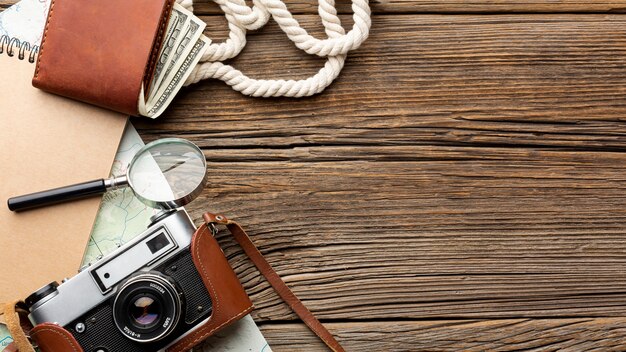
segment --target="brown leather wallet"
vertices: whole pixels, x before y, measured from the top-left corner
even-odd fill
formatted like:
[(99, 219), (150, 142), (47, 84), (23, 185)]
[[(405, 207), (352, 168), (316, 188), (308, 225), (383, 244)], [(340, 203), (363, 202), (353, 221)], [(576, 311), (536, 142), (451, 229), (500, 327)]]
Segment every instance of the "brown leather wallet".
[(127, 114), (138, 115), (138, 104), (142, 83), (147, 93), (162, 44), (164, 34), (175, 0), (108, 0), (104, 1), (82, 0), (52, 0), (49, 11), (32, 84), (37, 88)]

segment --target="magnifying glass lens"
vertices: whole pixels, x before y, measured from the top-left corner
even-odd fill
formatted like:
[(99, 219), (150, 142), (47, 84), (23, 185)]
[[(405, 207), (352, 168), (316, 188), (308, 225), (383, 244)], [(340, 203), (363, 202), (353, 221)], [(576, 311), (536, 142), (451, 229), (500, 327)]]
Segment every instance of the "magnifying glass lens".
[(203, 153), (193, 143), (180, 139), (164, 139), (149, 144), (134, 157), (127, 174), (128, 180), (136, 195), (147, 200), (164, 203), (185, 198), (196, 193), (204, 185), (206, 174), (206, 162)]
[(167, 138), (152, 142), (144, 146), (134, 157), (130, 164), (126, 174), (108, 179), (100, 179), (10, 198), (7, 203), (10, 210), (19, 211), (80, 198), (102, 194), (109, 190), (129, 186), (140, 200), (150, 207), (166, 209), (173, 209), (186, 205), (200, 194), (207, 181), (206, 172), (206, 162), (203, 152), (192, 142), (178, 138)]

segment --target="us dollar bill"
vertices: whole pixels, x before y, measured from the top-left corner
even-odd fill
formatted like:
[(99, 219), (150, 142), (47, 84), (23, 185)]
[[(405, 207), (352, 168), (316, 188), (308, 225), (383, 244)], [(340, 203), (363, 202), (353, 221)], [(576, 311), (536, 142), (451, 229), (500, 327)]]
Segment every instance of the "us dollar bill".
[(142, 86), (138, 104), (140, 115), (155, 118), (162, 114), (185, 82), (209, 45), (211, 41), (202, 34), (206, 24), (180, 5), (175, 4), (169, 21), (164, 40), (150, 85), (146, 93), (146, 87)]
[(178, 46), (183, 28), (190, 16), (188, 11), (181, 6), (175, 3), (171, 14), (161, 51), (155, 69), (150, 87), (153, 89), (158, 85), (158, 80), (162, 75), (163, 71), (170, 62), (172, 51)]
[(183, 61), (177, 66), (176, 71), (172, 71), (171, 77), (167, 78), (159, 89), (156, 95), (159, 98), (150, 102), (142, 107), (140, 103), (140, 113), (142, 108), (146, 110), (144, 116), (155, 118), (161, 115), (174, 98), (176, 94), (182, 87), (184, 83), (191, 73), (193, 69), (198, 63), (204, 52), (211, 43), (207, 36), (201, 35), (190, 48), (189, 54), (185, 56)]
[(181, 32), (176, 41), (175, 49), (168, 54), (168, 59), (164, 66), (164, 69), (157, 74), (155, 74), (155, 83), (149, 95), (149, 100), (157, 99), (159, 91), (172, 77), (175, 72), (192, 50), (193, 44), (197, 42), (206, 26), (204, 22), (185, 9), (178, 5), (182, 13), (187, 12), (187, 17), (185, 22), (182, 27)]

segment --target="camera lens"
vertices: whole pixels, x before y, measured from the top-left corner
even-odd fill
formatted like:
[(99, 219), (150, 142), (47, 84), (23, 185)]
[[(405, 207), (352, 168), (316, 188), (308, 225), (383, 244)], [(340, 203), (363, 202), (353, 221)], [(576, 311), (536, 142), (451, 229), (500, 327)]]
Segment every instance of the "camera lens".
[(147, 328), (153, 326), (159, 320), (161, 313), (161, 308), (159, 303), (154, 298), (147, 295), (140, 294), (131, 301), (130, 314), (135, 325)]
[(172, 332), (179, 320), (182, 310), (182, 303), (178, 291), (168, 278), (159, 273), (144, 273), (133, 277), (123, 284), (116, 297), (113, 307), (114, 320), (117, 327), (125, 336), (132, 340), (145, 343), (160, 340)]

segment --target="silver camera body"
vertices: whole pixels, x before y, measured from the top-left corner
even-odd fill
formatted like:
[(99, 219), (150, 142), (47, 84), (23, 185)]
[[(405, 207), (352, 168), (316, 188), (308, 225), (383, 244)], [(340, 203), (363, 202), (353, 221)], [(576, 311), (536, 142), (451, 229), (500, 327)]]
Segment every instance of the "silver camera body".
[(95, 351), (112, 352), (157, 351), (167, 348), (208, 321), (213, 310), (210, 296), (192, 260), (190, 246), (196, 228), (184, 209), (179, 209), (165, 214), (152, 223), (146, 231), (92, 265), (84, 268), (75, 276), (65, 280), (59, 285), (55, 282), (33, 293), (26, 301), (30, 311), (29, 318), (33, 325), (44, 323), (54, 323), (63, 327), (75, 337), (85, 352)]

